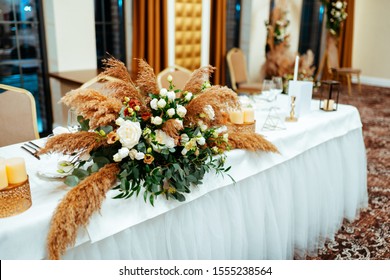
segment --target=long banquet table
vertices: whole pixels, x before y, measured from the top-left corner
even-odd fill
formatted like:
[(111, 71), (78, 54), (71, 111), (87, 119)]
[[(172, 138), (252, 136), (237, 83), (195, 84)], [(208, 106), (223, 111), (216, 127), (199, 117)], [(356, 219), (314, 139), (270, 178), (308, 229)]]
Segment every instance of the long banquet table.
[[(261, 131), (268, 110), (256, 110), (257, 125), (256, 130), (277, 146), (281, 154), (235, 150), (229, 151), (226, 166), (232, 166), (230, 173), (235, 183), (228, 176), (206, 175), (203, 185), (194, 188), (183, 203), (158, 199), (153, 207), (145, 203), (141, 197), (124, 200), (111, 199), (115, 194), (115, 189), (109, 192), (100, 212), (95, 214), (88, 225), (80, 230), (74, 247), (67, 250), (64, 259), (284, 259), (301, 258), (314, 254), (326, 239), (331, 239), (340, 227), (344, 219), (353, 220), (358, 217), (360, 209), (367, 205), (366, 160), (360, 117), (356, 108), (340, 104), (336, 112), (325, 112), (318, 109), (318, 102), (313, 100), (310, 114), (303, 116), (295, 123), (286, 123), (286, 130)], [(69, 189), (61, 180), (44, 178), (36, 173), (43, 168), (50, 168), (50, 159), (39, 161), (21, 149), (19, 144), (0, 148), (0, 157), (25, 157), (31, 188), (33, 205), (29, 210), (16, 216), (0, 219), (0, 259), (46, 259), (46, 239), (52, 215), (59, 202)], [(42, 144), (46, 140), (40, 139), (35, 142)]]

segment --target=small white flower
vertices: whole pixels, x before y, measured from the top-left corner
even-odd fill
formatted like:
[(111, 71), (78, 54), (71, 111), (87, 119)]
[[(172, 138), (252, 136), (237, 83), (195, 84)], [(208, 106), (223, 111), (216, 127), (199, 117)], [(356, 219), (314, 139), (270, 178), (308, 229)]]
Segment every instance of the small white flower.
[(144, 137), (148, 137), (151, 133), (151, 129), (147, 127), (143, 130), (143, 135)]
[(200, 126), (200, 130), (203, 132), (207, 130), (208, 128), (206, 124), (201, 124)]
[(135, 157), (137, 160), (141, 160), (144, 159), (145, 155), (143, 152), (137, 152), (135, 156)]
[(338, 18), (342, 15), (341, 14), (338, 10), (335, 14), (335, 17)]
[(202, 135), (202, 137), (197, 138), (197, 140), (196, 140), (198, 144), (202, 146), (203, 145), (206, 143), (205, 139)]
[(189, 136), (187, 134), (183, 133), (182, 135), (181, 133), (181, 143), (184, 144), (188, 142), (189, 140)]
[(228, 142), (228, 133), (224, 133), (226, 134), (223, 134), (223, 140), (224, 142)]
[(167, 113), (169, 117), (173, 117), (174, 114), (175, 116), (175, 112), (176, 113), (174, 108), (171, 108), (167, 110)]
[(115, 123), (119, 126), (125, 121), (123, 118), (120, 117), (116, 119)]
[(196, 148), (196, 138), (192, 138), (191, 140), (186, 143), (184, 147), (188, 150), (192, 150), (192, 149)]
[(118, 154), (121, 159), (122, 159), (128, 156), (129, 154), (129, 149), (125, 147), (122, 147), (122, 148), (118, 150)]
[(152, 117), (151, 120), (152, 123), (156, 125), (161, 125), (163, 120), (162, 119), (161, 117), (157, 116), (156, 117)]
[(188, 151), (186, 148), (183, 148), (181, 152), (182, 155), (186, 155)]
[(335, 6), (337, 9), (341, 9), (343, 6), (342, 2), (341, 1), (337, 1)]
[(151, 108), (155, 110), (159, 109), (158, 108), (157, 105), (158, 101), (155, 97), (150, 103)]
[(204, 113), (207, 115), (210, 120), (214, 120), (215, 116), (215, 113), (212, 106), (210, 105), (206, 105), (203, 109)]
[(176, 110), (178, 115), (182, 118), (186, 115), (187, 111), (185, 107), (181, 105), (178, 105)]
[(216, 130), (218, 134), (222, 133), (228, 130), (226, 126), (220, 126), (222, 127), (218, 127)]
[(160, 108), (164, 108), (166, 105), (167, 104), (165, 100), (163, 99), (159, 99), (157, 103), (157, 106)]
[(156, 140), (160, 145), (164, 145), (164, 147), (170, 149), (175, 147), (175, 140), (164, 132), (164, 131), (158, 129), (158, 130), (154, 131), (156, 132)]
[(115, 155), (114, 153), (113, 160), (116, 162), (120, 162), (122, 159), (117, 152)]
[(170, 82), (172, 82), (173, 79), (171, 75), (168, 75), (167, 77), (167, 81)]
[(166, 88), (162, 88), (159, 93), (160, 95), (160, 96), (164, 97), (167, 96), (168, 91), (167, 90)]
[(191, 92), (187, 92), (186, 96), (185, 94), (185, 99), (186, 101), (190, 101), (192, 98), (193, 94)]
[(169, 91), (167, 94), (168, 100), (171, 102), (175, 100), (176, 96), (175, 92), (173, 91)]
[(129, 151), (129, 155), (132, 160), (134, 160), (136, 156), (137, 152), (137, 150), (136, 149), (132, 149)]
[(179, 119), (175, 119), (175, 121), (179, 124), (181, 128), (179, 129), (183, 129), (184, 128), (183, 123), (183, 121)]
[(217, 154), (218, 152), (218, 148), (219, 147), (215, 146), (211, 148), (214, 153)]

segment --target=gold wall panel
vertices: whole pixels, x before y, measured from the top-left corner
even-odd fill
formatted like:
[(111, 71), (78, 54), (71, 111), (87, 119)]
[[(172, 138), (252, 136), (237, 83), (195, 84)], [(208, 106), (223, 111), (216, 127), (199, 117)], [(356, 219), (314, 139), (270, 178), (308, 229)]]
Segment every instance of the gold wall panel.
[(201, 45), (202, 11), (202, 0), (176, 0), (175, 3), (175, 64), (179, 65), (188, 69), (193, 70), (200, 67), (201, 61)]

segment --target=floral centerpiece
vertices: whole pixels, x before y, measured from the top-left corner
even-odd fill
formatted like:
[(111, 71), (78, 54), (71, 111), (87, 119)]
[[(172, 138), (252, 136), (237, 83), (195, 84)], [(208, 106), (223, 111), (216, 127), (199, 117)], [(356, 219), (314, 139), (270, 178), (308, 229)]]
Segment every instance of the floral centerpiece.
[(185, 201), (185, 194), (190, 193), (192, 186), (201, 185), (204, 175), (212, 170), (219, 174), (227, 174), (230, 168), (225, 166), (225, 151), (235, 147), (255, 151), (264, 151), (277, 152), (276, 147), (258, 134), (249, 132), (241, 133), (228, 133), (228, 111), (240, 108), (236, 93), (227, 87), (211, 86), (208, 79), (214, 68), (209, 66), (195, 70), (183, 89), (177, 89), (169, 76), (169, 88), (159, 89), (152, 69), (144, 60), (139, 60), (139, 73), (135, 84), (132, 80), (123, 63), (113, 58), (104, 61), (106, 68), (101, 77), (114, 77), (105, 83), (104, 91), (91, 88), (79, 88), (68, 93), (60, 100), (77, 111), (82, 130), (78, 132), (61, 134), (50, 138), (41, 153), (57, 152), (81, 155), (65, 183), (74, 187), (66, 195), (58, 206), (54, 215), (48, 237), (48, 246), (49, 258), (58, 260), (68, 246), (74, 243), (79, 227), (87, 224), (93, 212), (99, 210), (107, 192), (113, 188), (117, 190), (116, 199), (142, 195), (143, 199), (153, 205), (159, 196), (180, 201)]
[(325, 5), (327, 18), (326, 26), (329, 31), (331, 35), (335, 36), (339, 35), (342, 23), (346, 20), (347, 16), (346, 10), (347, 2), (338, 0), (322, 0), (323, 4)]

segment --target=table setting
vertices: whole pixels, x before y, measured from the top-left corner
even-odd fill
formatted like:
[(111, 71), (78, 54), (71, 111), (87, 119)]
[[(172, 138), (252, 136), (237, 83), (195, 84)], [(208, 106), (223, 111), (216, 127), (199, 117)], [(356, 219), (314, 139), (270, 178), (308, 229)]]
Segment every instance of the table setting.
[[(20, 157), (24, 161), (30, 184), (32, 205), (21, 214), (0, 219), (0, 258), (5, 259), (140, 258), (177, 258), (181, 259), (202, 258), (270, 258), (287, 259), (311, 253), (319, 246), (324, 238), (331, 238), (343, 218), (354, 219), (366, 202), (367, 197), (364, 173), (354, 179), (349, 178), (354, 168), (363, 171), (365, 167), (364, 146), (361, 135), (361, 122), (356, 108), (339, 104), (339, 109), (331, 114), (318, 109), (318, 101), (312, 100), (307, 114), (300, 114), (297, 122), (284, 122), (284, 129), (263, 129), (270, 112), (260, 107), (264, 100), (257, 102), (240, 97), (225, 111), (218, 111), (218, 107), (209, 105), (218, 101), (188, 97), (188, 92), (196, 94), (194, 89), (183, 94), (189, 118), (183, 118), (185, 124), (196, 123), (200, 128), (185, 130), (187, 134), (170, 143), (168, 135), (161, 137), (152, 130), (160, 125), (159, 115), (167, 121), (180, 112), (180, 103), (170, 103), (168, 91), (157, 91), (148, 102), (151, 107), (150, 123), (139, 136), (144, 145), (131, 147), (118, 136), (128, 120), (143, 113), (137, 108), (144, 105), (128, 100), (121, 104), (121, 119), (112, 117), (117, 126), (114, 131), (99, 125), (91, 140), (105, 139), (114, 143), (101, 142), (104, 149), (117, 145), (109, 154), (95, 154), (88, 149), (89, 142), (84, 142), (87, 131), (83, 131), (84, 119), (80, 118), (77, 132), (69, 133), (68, 128), (57, 128), (50, 137), (0, 148), (0, 158)], [(175, 147), (185, 159), (207, 152), (206, 143), (212, 143), (209, 149), (215, 155), (209, 160), (217, 159), (212, 166), (216, 171), (198, 173), (205, 165), (193, 166), (184, 179), (180, 170), (180, 159), (169, 157)], [(163, 156), (175, 161), (171, 170), (161, 165), (143, 173), (145, 177), (134, 177), (135, 168), (148, 168), (151, 155), (156, 162)], [(286, 117), (291, 106), (290, 96), (279, 94), (271, 107), (285, 108), (280, 118)], [(184, 234), (190, 230), (199, 233), (202, 238), (188, 242)], [(70, 92), (67, 102), (73, 107), (75, 98), (84, 92)], [(203, 88), (218, 94), (231, 94), (223, 88)], [(69, 227), (74, 212), (82, 218)], [(313, 173), (305, 178), (301, 175), (307, 167)], [(212, 121), (219, 118), (225, 122), (222, 128)], [(325, 199), (324, 204), (316, 205), (320, 193)], [(238, 238), (241, 240), (234, 249), (228, 245)], [(103, 186), (104, 192), (95, 194), (96, 186)], [(207, 245), (221, 249), (217, 252), (206, 249)], [(81, 140), (84, 153), (74, 143)], [(313, 185), (319, 175), (323, 180), (321, 184)], [(206, 236), (200, 233), (201, 229), (214, 234)], [(227, 235), (223, 240), (215, 241), (220, 234)], [(126, 243), (125, 247), (118, 250), (120, 242)], [(127, 154), (121, 154), (122, 148), (128, 148)], [(160, 240), (159, 246), (149, 240)], [(151, 185), (141, 190), (146, 181)], [(234, 148), (226, 150), (226, 142)], [(276, 251), (267, 249), (272, 243)], [(173, 95), (171, 100), (182, 100)], [(332, 167), (331, 161), (340, 161)], [(162, 188), (156, 188), (159, 179)], [(234, 223), (242, 226), (235, 230)], [(78, 116), (84, 112), (79, 107)], [(146, 139), (155, 133), (151, 141)], [(29, 248), (24, 248), (24, 244), (31, 244)], [(318, 162), (310, 167), (309, 162)], [(108, 163), (102, 156), (109, 157)], [(28, 152), (20, 147), (28, 147)], [(136, 185), (130, 178), (140, 183)], [(176, 113), (169, 112), (172, 107)], [(228, 220), (227, 214), (234, 218)], [(163, 179), (172, 178), (172, 182)], [(324, 216), (328, 224), (324, 225)]]

